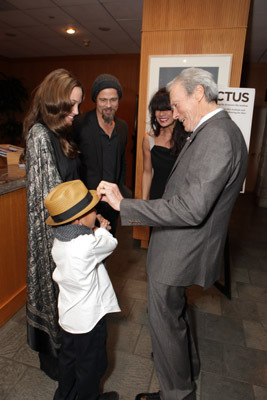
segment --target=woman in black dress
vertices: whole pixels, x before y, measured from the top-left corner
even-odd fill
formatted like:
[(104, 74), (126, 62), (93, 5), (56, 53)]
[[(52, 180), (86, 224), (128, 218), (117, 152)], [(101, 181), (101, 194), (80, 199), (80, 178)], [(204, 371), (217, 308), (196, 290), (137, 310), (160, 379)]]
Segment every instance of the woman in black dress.
[(144, 200), (161, 198), (164, 191), (165, 185), (175, 161), (185, 142), (187, 135), (180, 122), (173, 119), (170, 103), (169, 94), (165, 88), (160, 88), (152, 98), (149, 105), (150, 117), (150, 121), (152, 130), (146, 133), (143, 140), (143, 165), (142, 188), (142, 197)]

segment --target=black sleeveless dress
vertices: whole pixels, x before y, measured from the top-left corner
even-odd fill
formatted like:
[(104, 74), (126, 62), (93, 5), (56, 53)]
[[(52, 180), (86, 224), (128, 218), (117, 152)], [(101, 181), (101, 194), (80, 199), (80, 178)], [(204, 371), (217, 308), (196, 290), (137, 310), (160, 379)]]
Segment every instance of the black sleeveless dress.
[(168, 177), (171, 171), (177, 157), (171, 154), (171, 149), (157, 145), (153, 145), (151, 149), (151, 157), (152, 167), (154, 172), (151, 184), (150, 193), (150, 199), (157, 199), (162, 197)]

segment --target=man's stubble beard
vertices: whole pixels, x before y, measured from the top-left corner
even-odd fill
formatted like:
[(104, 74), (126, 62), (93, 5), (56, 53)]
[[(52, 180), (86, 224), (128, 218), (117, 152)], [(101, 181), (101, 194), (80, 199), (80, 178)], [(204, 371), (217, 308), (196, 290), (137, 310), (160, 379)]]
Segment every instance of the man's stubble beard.
[(105, 123), (109, 124), (113, 122), (115, 117), (115, 111), (113, 111), (112, 115), (109, 116), (105, 115), (104, 110), (102, 113), (102, 117)]

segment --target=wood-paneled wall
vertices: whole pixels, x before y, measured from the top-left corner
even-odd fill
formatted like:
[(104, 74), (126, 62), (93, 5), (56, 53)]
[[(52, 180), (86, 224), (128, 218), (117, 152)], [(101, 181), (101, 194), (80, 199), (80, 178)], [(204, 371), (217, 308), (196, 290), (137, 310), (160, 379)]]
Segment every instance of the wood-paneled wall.
[[(135, 196), (141, 199), (142, 157), (142, 142), (145, 129), (147, 101), (148, 68), (150, 55), (191, 54), (233, 54), (230, 85), (238, 87), (240, 82), (247, 25), (249, 12), (250, 0), (222, 0), (218, 1), (210, 0), (144, 0), (143, 7), (143, 16), (140, 73), (138, 123)], [(148, 236), (148, 229), (140, 227), (134, 227), (134, 238), (142, 240), (145, 247)]]
[(26, 298), (26, 267), (27, 245), (26, 198), (25, 188), (0, 195), (0, 255), (1, 253), (0, 262), (0, 327), (9, 319), (25, 304)]
[[(106, 55), (86, 56), (64, 57), (29, 58), (4, 61), (0, 61), (1, 70), (10, 76), (13, 76), (22, 80), (29, 93), (39, 84), (48, 73), (57, 68), (65, 68), (73, 73), (81, 82), (85, 91), (85, 99), (81, 106), (81, 112), (85, 112), (95, 107), (91, 99), (91, 87), (94, 80), (100, 73), (108, 73), (112, 74), (118, 78), (123, 88), (123, 95), (117, 112), (117, 116), (123, 119), (128, 123), (129, 129), (127, 148), (127, 187), (132, 188), (132, 173), (134, 139), (133, 141), (136, 101), (136, 97), (138, 94), (139, 76), (140, 54), (128, 54), (126, 55)], [(25, 110), (28, 108), (28, 104), (24, 106)], [(21, 119), (24, 119), (22, 114)]]

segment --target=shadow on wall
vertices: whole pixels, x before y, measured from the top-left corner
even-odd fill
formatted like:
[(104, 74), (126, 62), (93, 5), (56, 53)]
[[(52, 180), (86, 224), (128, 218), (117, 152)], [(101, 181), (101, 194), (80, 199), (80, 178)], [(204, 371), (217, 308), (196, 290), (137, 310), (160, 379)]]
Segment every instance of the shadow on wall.
[(28, 98), (28, 93), (20, 80), (16, 78), (6, 76), (4, 73), (0, 72), (0, 143), (8, 143), (16, 145), (20, 145), (22, 141), (22, 123), (17, 120), (16, 117), (17, 113), (21, 113), (23, 110), (22, 105)]

